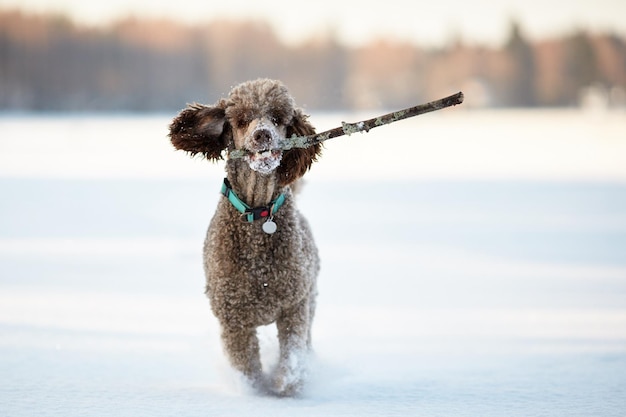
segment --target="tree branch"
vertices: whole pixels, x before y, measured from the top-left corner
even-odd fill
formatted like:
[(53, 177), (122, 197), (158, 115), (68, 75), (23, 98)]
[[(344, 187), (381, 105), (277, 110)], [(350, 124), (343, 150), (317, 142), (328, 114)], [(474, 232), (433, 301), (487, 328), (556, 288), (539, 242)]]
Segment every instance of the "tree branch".
[[(288, 150), (294, 148), (306, 148), (333, 138), (356, 133), (368, 132), (373, 128), (385, 125), (401, 120), (427, 113), (449, 107), (457, 105), (462, 103), (464, 99), (464, 94), (460, 92), (453, 95), (437, 100), (380, 116), (375, 118), (354, 123), (348, 123), (342, 122), (342, 126), (309, 136), (293, 136), (284, 140), (280, 147), (283, 150)], [(230, 158), (240, 158), (246, 155), (249, 151), (242, 149), (240, 150), (235, 150), (230, 153)]]

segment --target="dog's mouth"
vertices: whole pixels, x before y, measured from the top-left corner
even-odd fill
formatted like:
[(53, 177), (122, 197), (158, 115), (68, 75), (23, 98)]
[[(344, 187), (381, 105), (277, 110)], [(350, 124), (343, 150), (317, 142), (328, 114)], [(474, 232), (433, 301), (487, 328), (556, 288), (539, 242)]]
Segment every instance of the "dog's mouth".
[(277, 150), (265, 149), (250, 153), (245, 158), (246, 162), (249, 164), (250, 168), (262, 174), (269, 174), (279, 166), (282, 158), (282, 150)]

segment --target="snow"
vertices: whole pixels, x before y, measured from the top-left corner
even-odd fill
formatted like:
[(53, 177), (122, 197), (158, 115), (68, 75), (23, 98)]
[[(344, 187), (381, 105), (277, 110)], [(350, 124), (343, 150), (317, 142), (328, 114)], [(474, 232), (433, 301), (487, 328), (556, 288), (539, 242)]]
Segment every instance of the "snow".
[[(396, 123), (362, 135), (328, 141), (325, 154), (313, 168), (298, 200), (314, 231), (322, 259), (318, 305), (313, 334), (315, 353), (303, 398), (279, 399), (254, 395), (230, 369), (219, 346), (219, 330), (203, 294), (201, 251), (203, 236), (218, 198), (224, 167), (189, 158), (169, 146), (164, 132), (170, 116), (135, 117), (115, 116), (0, 117), (0, 416), (131, 416), (296, 416), (545, 416), (623, 416), (626, 409), (626, 256), (626, 120), (623, 113), (587, 114), (571, 111), (453, 112)], [(259, 329), (264, 364), (268, 369), (277, 363), (274, 326)], [(324, 115), (312, 120), (321, 132), (342, 120), (360, 120), (362, 115)]]
[(280, 164), (282, 157), (282, 151), (264, 151), (266, 152), (251, 154), (253, 155), (247, 155), (243, 158), (249, 165), (251, 169), (260, 173), (266, 175), (270, 173), (276, 169)]

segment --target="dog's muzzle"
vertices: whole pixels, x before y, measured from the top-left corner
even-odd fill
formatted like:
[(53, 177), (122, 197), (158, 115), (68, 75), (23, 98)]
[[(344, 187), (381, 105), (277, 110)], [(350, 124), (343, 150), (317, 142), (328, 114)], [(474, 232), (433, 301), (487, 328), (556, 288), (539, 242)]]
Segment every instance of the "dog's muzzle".
[(245, 158), (251, 169), (262, 174), (269, 174), (279, 166), (282, 158), (282, 150), (278, 149), (279, 137), (278, 133), (273, 129), (261, 123), (250, 135), (249, 140), (251, 146), (249, 146), (250, 152)]
[(250, 168), (262, 174), (269, 174), (279, 166), (282, 158), (282, 151), (278, 150), (268, 150), (263, 152), (252, 153), (248, 154), (245, 158), (246, 162), (249, 164)]

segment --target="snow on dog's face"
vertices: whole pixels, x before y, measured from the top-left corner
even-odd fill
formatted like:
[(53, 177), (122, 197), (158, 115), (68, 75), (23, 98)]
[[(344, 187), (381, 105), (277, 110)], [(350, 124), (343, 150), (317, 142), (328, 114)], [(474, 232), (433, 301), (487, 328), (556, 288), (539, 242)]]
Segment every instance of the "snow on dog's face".
[(280, 148), (285, 138), (288, 125), (291, 121), (295, 110), (294, 102), (282, 84), (261, 82), (252, 85), (248, 84), (234, 88), (229, 97), (229, 105), (226, 109), (226, 116), (233, 129), (233, 140), (236, 149), (244, 149), (250, 152), (245, 158), (251, 169), (263, 174), (269, 174), (280, 165), (283, 153)]
[(259, 119), (255, 119), (246, 125), (246, 123), (240, 121), (235, 125), (233, 138), (236, 149), (245, 149), (251, 153), (244, 157), (245, 161), (249, 164), (250, 168), (262, 174), (269, 174), (280, 165), (283, 153), (280, 147), (285, 138), (286, 128), (285, 124), (280, 124), (276, 119), (272, 120), (266, 117)]
[(170, 126), (170, 137), (173, 145), (177, 148), (188, 152), (192, 155), (201, 154), (208, 160), (215, 161), (223, 159), (224, 151), (244, 150), (248, 153), (244, 160), (252, 170), (263, 175), (277, 175), (279, 185), (287, 185), (304, 175), (321, 152), (321, 145), (317, 144), (307, 148), (293, 148), (285, 151), (281, 150), (284, 140), (293, 136), (304, 136), (314, 134), (315, 130), (302, 110), (296, 107), (295, 102), (284, 85), (278, 81), (265, 79), (243, 82), (232, 89), (228, 97), (220, 100), (213, 106), (198, 104), (190, 105), (176, 116)]

